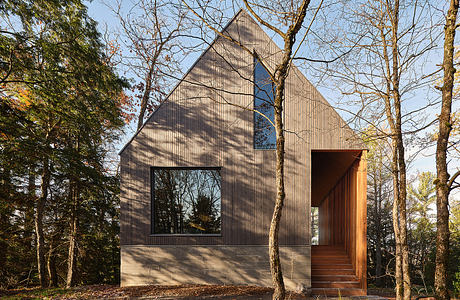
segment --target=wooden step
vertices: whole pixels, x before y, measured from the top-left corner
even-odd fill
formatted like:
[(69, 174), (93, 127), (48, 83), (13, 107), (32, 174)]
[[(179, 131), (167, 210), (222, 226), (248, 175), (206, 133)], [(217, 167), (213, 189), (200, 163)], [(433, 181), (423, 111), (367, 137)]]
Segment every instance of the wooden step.
[(343, 258), (347, 258), (349, 259), (348, 255), (345, 253), (320, 253), (316, 254), (312, 254), (311, 258), (312, 257), (317, 258), (323, 257), (327, 257), (334, 258), (332, 257)]
[(323, 251), (319, 252), (312, 252), (312, 256), (344, 256), (348, 257), (348, 254), (346, 252), (342, 251), (338, 252), (340, 251), (331, 252), (327, 251)]
[(322, 264), (313, 264), (313, 262), (311, 268), (314, 269), (352, 269), (352, 265), (348, 263), (349, 264), (330, 264), (326, 263)]
[(316, 253), (312, 253), (312, 257), (326, 257), (324, 256), (331, 257), (335, 257), (333, 256), (342, 257), (348, 257), (348, 254), (346, 252), (334, 253), (323, 252), (320, 252)]
[(338, 296), (362, 296), (366, 294), (361, 288), (361, 283), (356, 276), (351, 261), (343, 247), (337, 246), (326, 246), (312, 246), (311, 268), (312, 288), (312, 295), (337, 297)]
[(330, 249), (344, 249), (344, 246), (342, 245), (312, 245), (312, 249), (318, 250), (319, 249), (327, 249), (325, 250)]
[(312, 256), (312, 261), (324, 261), (341, 260), (345, 260), (350, 262), (351, 261), (349, 257), (345, 256)]
[(331, 265), (340, 264), (351, 264), (350, 259), (348, 258), (315, 258), (317, 257), (311, 259), (311, 261), (312, 265), (317, 264), (322, 264), (320, 265), (327, 264)]
[(365, 294), (362, 289), (356, 288), (336, 289), (338, 288), (312, 288), (312, 295), (325, 296), (339, 296), (337, 295), (346, 296), (364, 296)]
[(360, 286), (360, 282), (356, 280), (354, 281), (312, 281), (312, 288), (341, 288), (339, 289), (348, 288), (359, 288)]
[(340, 269), (334, 268), (318, 269), (313, 268), (313, 265), (311, 271), (312, 276), (313, 274), (318, 275), (354, 275), (355, 273), (353, 269)]
[(345, 248), (340, 247), (324, 246), (312, 246), (311, 251), (313, 252), (311, 253), (328, 252), (346, 252)]
[(313, 274), (312, 272), (312, 281), (328, 281), (332, 282), (343, 281), (353, 281), (357, 280), (356, 276), (354, 275), (324, 275)]

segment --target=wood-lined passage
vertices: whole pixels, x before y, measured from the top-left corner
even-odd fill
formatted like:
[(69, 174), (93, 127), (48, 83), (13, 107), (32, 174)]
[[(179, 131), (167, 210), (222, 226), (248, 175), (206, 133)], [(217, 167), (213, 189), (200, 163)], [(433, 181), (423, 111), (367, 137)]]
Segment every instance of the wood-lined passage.
[(365, 290), (362, 289), (360, 281), (356, 275), (348, 255), (343, 247), (339, 246), (320, 246), (312, 246), (311, 252), (312, 254), (311, 266), (312, 282), (312, 294), (317, 295), (335, 296), (342, 295), (346, 296), (357, 295), (366, 295)]
[[(355, 160), (348, 169), (335, 184), (319, 204), (319, 245), (325, 245), (334, 246), (342, 248), (349, 258), (354, 274), (359, 281), (361, 290), (367, 290), (366, 272), (367, 268), (366, 261), (366, 204), (367, 198), (366, 191), (367, 187), (366, 168), (366, 152), (364, 151)], [(334, 174), (334, 166), (333, 162), (322, 166)], [(314, 260), (314, 252), (311, 260)], [(330, 155), (334, 155), (332, 151)], [(315, 176), (314, 172), (311, 176)], [(313, 189), (317, 188), (313, 185)], [(316, 193), (312, 190), (312, 194)]]

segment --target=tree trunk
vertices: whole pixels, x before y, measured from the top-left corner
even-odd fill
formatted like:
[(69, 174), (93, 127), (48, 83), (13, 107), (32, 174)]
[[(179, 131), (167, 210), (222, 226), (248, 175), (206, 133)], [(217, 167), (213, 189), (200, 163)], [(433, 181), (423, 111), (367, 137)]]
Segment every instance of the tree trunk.
[[(400, 224), (400, 239), (401, 245), (402, 267), (403, 282), (404, 292), (404, 300), (411, 300), (411, 283), (409, 265), (409, 251), (407, 233), (406, 199), (407, 190), (406, 181), (406, 167), (404, 155), (404, 148), (402, 138), (402, 131), (400, 126), (399, 128), (399, 136), (398, 140), (399, 156), (400, 188), (399, 210)], [(401, 120), (400, 105), (396, 109), (399, 122)]]
[(450, 235), (449, 228), (449, 220), (448, 199), (450, 188), (448, 184), (449, 176), (447, 166), (447, 153), (448, 141), (452, 127), (451, 120), (451, 109), (455, 69), (453, 64), (454, 52), (454, 44), (457, 14), (459, 5), (459, 0), (451, 0), (449, 9), (446, 18), (443, 67), (444, 73), (442, 92), (442, 102), (441, 113), (439, 116), (439, 129), (436, 152), (436, 160), (437, 178), (435, 181), (436, 186), (437, 222), (436, 252), (435, 287), (436, 299), (450, 299), (447, 286), (447, 269), (449, 250), (449, 239)]
[(284, 47), (282, 60), (276, 67), (274, 74), (274, 82), (276, 87), (274, 103), (274, 115), (276, 134), (276, 196), (275, 205), (269, 231), (269, 256), (271, 269), (271, 273), (274, 286), (273, 300), (285, 299), (285, 288), (283, 279), (280, 259), (279, 254), (279, 229), (283, 205), (285, 198), (284, 171), (284, 165), (285, 143), (283, 119), (283, 105), (285, 89), (285, 83), (288, 73), (290, 65), (293, 46), (295, 42), (295, 38), (303, 23), (310, 0), (304, 0), (299, 8), (299, 13), (296, 19), (296, 23), (290, 26), (284, 38)]
[(71, 216), (70, 223), (69, 244), (67, 266), (67, 270), (66, 287), (69, 288), (75, 285), (76, 263), (76, 250), (78, 229), (79, 215), (79, 208), (80, 204), (79, 201), (79, 192), (78, 183), (72, 182), (71, 179), (70, 188), (70, 196), (72, 201)]
[(393, 202), (392, 211), (393, 226), (395, 237), (395, 282), (396, 300), (401, 300), (403, 295), (402, 272), (402, 259), (401, 250), (400, 231), (399, 216), (398, 212), (400, 195), (399, 197), (399, 171), (397, 162), (398, 160), (398, 153), (396, 145), (396, 141), (393, 139), (392, 145), (393, 151), (393, 159), (392, 164), (393, 180), (394, 198)]
[(284, 203), (285, 196), (284, 177), (284, 148), (285, 144), (282, 117), (282, 101), (275, 101), (275, 110), (276, 142), (276, 189), (277, 191), (275, 205), (269, 232), (269, 255), (271, 268), (272, 278), (275, 289), (273, 296), (273, 299), (285, 299), (285, 288), (283, 279), (279, 254), (279, 228), (282, 210)]
[(57, 279), (58, 281), (56, 266), (56, 255), (55, 250), (57, 245), (57, 241), (56, 234), (51, 238), (49, 245), (49, 250), (48, 255), (47, 266), (49, 281), (49, 287), (57, 287), (58, 285)]
[(380, 175), (381, 171), (379, 169), (379, 178), (378, 183), (376, 177), (376, 173), (374, 177), (375, 209), (376, 235), (376, 254), (375, 252), (376, 267), (375, 265), (376, 286), (381, 286), (382, 266), (382, 247), (381, 242), (382, 238), (381, 225), (381, 205), (380, 205), (382, 198), (381, 190), (382, 186), (382, 179)]
[(4, 214), (0, 214), (0, 274), (4, 272), (6, 268), (6, 265), (9, 245), (8, 242), (8, 234), (5, 229), (9, 228), (11, 226), (9, 220), (9, 214), (3, 213)]
[(49, 160), (48, 158), (44, 158), (41, 178), (41, 194), (37, 201), (35, 216), (35, 224), (36, 242), (37, 260), (37, 264), (40, 286), (43, 288), (47, 287), (46, 268), (45, 253), (44, 244), (43, 221), (43, 217), (44, 209), (48, 194), (48, 188), (50, 183)]
[(401, 105), (399, 91), (399, 80), (394, 90), (395, 96), (394, 95), (395, 100), (396, 140), (399, 175), (399, 197), (398, 201), (399, 215), (399, 234), (402, 268), (403, 290), (403, 296), (405, 300), (411, 300), (411, 284), (409, 268), (409, 252), (407, 234), (407, 223), (406, 202), (407, 194), (406, 173), (405, 152), (402, 135), (401, 119)]
[[(394, 103), (394, 126), (392, 126), (392, 136), (395, 159), (393, 159), (393, 168), (398, 170), (393, 174), (397, 176), (396, 184), (398, 200), (397, 201), (399, 212), (399, 224), (395, 224), (394, 227), (399, 227), (399, 245), (403, 290), (403, 296), (405, 300), (411, 300), (411, 284), (409, 268), (409, 251), (407, 243), (407, 227), (406, 204), (406, 168), (404, 143), (402, 133), (401, 95), (399, 90), (400, 84), (399, 51), (398, 47), (399, 9), (399, 0), (395, 0), (393, 9), (392, 28), (392, 43), (391, 47), (392, 51), (392, 74), (391, 78), (392, 86), (391, 92)], [(397, 291), (397, 300), (401, 299), (400, 291)], [(398, 217), (398, 212), (393, 212), (393, 217)], [(393, 207), (394, 211), (397, 208)]]
[[(279, 251), (279, 231), (280, 223), (285, 197), (284, 172), (284, 165), (285, 143), (283, 119), (282, 118), (285, 87), (285, 83), (291, 63), (292, 57), (292, 52), (296, 36), (302, 26), (310, 0), (303, 0), (297, 9), (294, 21), (288, 28), (286, 33), (268, 24), (255, 13), (247, 0), (243, 0), (250, 13), (260, 22), (276, 32), (283, 38), (284, 46), (280, 63), (276, 64), (275, 70), (271, 77), (276, 88), (274, 100), (274, 122), (276, 133), (276, 170), (275, 174), (276, 194), (275, 204), (269, 231), (269, 251), (270, 269), (274, 288), (273, 299), (284, 299), (286, 293), (283, 279)], [(255, 56), (257, 54), (251, 53)]]
[(25, 209), (24, 232), (24, 236), (27, 243), (32, 253), (34, 245), (33, 241), (35, 236), (34, 231), (34, 204), (37, 201), (36, 196), (36, 185), (35, 181), (36, 181), (35, 171), (32, 167), (29, 169), (28, 182), (28, 192), (29, 200), (26, 204)]
[(155, 63), (153, 61), (150, 65), (150, 67), (145, 79), (145, 88), (141, 102), (140, 110), (138, 118), (137, 130), (138, 130), (142, 127), (146, 109), (150, 97), (151, 87), (152, 87), (153, 73)]

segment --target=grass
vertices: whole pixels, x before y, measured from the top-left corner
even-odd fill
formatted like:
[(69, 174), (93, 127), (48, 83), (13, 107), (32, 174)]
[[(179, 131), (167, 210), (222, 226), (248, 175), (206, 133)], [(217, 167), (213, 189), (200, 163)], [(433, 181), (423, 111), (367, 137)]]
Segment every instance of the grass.
[[(114, 285), (90, 285), (86, 286), (80, 286), (68, 289), (60, 288), (47, 288), (43, 289), (37, 288), (29, 288), (5, 290), (0, 290), (0, 298), (3, 299), (94, 299), (108, 298), (115, 299), (130, 297), (156, 297), (160, 296), (175, 297), (188, 297), (198, 299), (204, 296), (228, 296), (249, 297), (269, 294), (273, 291), (271, 288), (252, 286), (237, 286), (215, 285), (178, 285), (166, 286), (156, 285), (144, 286), (122, 287)], [(294, 292), (293, 299), (297, 298)]]
[(0, 298), (9, 300), (30, 299), (50, 299), (59, 296), (64, 296), (67, 294), (72, 295), (73, 291), (69, 289), (59, 288), (47, 288), (43, 289), (39, 288), (32, 288), (28, 289), (8, 290), (0, 290)]

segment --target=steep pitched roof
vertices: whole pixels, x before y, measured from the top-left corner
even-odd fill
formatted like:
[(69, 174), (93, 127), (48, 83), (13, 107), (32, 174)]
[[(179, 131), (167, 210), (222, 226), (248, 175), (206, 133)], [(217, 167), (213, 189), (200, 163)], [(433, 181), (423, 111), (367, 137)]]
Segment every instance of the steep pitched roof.
[[(209, 45), (206, 49), (193, 64), (183, 76), (181, 80), (176, 84), (165, 99), (160, 105), (148, 118), (141, 127), (124, 146), (119, 152), (120, 156), (124, 151), (133, 141), (150, 121), (154, 118), (155, 114), (160, 110), (164, 103), (168, 101), (170, 97), (174, 92), (181, 84), (197, 65), (200, 61), (213, 47), (216, 43), (221, 37), (218, 34), (213, 41)], [(244, 16), (249, 19), (256, 24), (258, 23), (244, 10), (240, 9), (227, 24), (222, 30), (221, 33), (226, 32), (229, 27), (239, 19)], [(354, 132), (343, 120), (333, 108), (329, 104), (327, 100), (318, 92), (319, 95), (322, 101), (329, 105), (336, 115), (341, 122), (343, 122), (342, 126), (349, 130), (355, 138), (360, 140), (358, 136)], [(301, 80), (306, 82), (311, 86), (313, 86), (308, 80), (303, 73), (298, 70), (294, 65), (293, 68), (297, 70), (297, 72), (301, 78)], [(271, 39), (258, 24), (258, 29), (260, 29), (259, 35), (260, 34), (264, 35), (264, 39), (271, 40)], [(275, 45), (277, 52), (281, 52), (281, 49)], [(364, 144), (361, 149), (365, 149)], [(253, 50), (256, 51), (257, 49)]]

